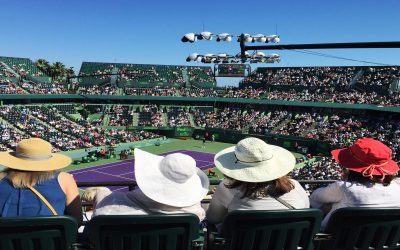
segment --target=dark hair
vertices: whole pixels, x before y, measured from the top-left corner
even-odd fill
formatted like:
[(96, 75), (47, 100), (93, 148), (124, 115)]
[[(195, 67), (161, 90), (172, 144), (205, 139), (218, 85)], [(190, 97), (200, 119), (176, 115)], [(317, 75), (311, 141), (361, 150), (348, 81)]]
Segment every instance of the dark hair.
[(363, 176), (361, 172), (352, 171), (346, 168), (343, 168), (343, 180), (345, 180), (351, 182), (356, 182), (365, 185), (370, 184), (374, 185), (376, 183), (380, 183), (384, 186), (388, 186), (391, 182), (396, 176), (392, 175), (387, 175), (383, 178), (383, 180), (381, 176), (374, 175), (371, 177), (367, 176)]
[(230, 180), (230, 184), (225, 184), (225, 188), (226, 187), (230, 189), (237, 188), (241, 188), (245, 191), (241, 199), (246, 197), (252, 199), (256, 199), (268, 196), (277, 197), (289, 192), (294, 188), (294, 184), (290, 180), (288, 176), (283, 176), (277, 179), (265, 182), (254, 183), (241, 181), (237, 180), (227, 177), (226, 178)]

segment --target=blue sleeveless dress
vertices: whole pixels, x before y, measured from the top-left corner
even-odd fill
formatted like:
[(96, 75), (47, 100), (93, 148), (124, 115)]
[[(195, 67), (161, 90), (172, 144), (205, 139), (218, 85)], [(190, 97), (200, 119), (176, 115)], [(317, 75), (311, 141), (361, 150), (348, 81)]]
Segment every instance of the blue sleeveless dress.
[[(29, 189), (21, 188), (14, 188), (8, 177), (4, 177), (0, 182), (0, 213), (1, 217), (30, 216), (51, 216), (53, 214), (40, 198)], [(37, 184), (34, 186), (48, 201), (56, 211), (58, 215), (63, 215), (66, 204), (66, 196), (58, 182), (57, 176), (58, 178), (59, 173), (56, 173), (54, 178), (43, 183)]]

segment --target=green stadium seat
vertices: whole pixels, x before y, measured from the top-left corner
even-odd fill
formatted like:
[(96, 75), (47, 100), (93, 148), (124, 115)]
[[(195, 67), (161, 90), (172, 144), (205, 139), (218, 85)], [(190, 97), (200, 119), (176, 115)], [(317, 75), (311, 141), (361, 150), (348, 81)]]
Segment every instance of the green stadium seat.
[(313, 248), (312, 240), (314, 236), (319, 230), (322, 217), (322, 212), (317, 209), (295, 209), (291, 210), (240, 210), (229, 213), (224, 222), (221, 234), (210, 228), (208, 231), (208, 250), (233, 249), (241, 250), (254, 249), (292, 250), (301, 249), (307, 250)]
[(49, 217), (16, 217), (0, 218), (0, 250), (35, 250), (39, 249), (52, 250), (69, 250), (76, 241), (78, 226), (76, 221), (72, 217), (64, 216), (53, 216)]
[(332, 215), (324, 232), (327, 234), (317, 235), (315, 243), (316, 243), (316, 249), (325, 250), (350, 250), (355, 249), (359, 250), (382, 249), (400, 249), (400, 209), (396, 208), (342, 208), (335, 211)]
[(173, 214), (169, 215), (111, 215), (97, 216), (93, 218), (90, 223), (90, 229), (89, 236), (90, 240), (93, 244), (94, 249), (101, 250), (143, 249), (141, 250), (152, 249), (154, 250), (159, 249), (171, 250), (180, 249), (198, 249), (202, 248), (203, 243), (198, 241), (199, 235), (199, 221), (196, 215), (190, 214)]

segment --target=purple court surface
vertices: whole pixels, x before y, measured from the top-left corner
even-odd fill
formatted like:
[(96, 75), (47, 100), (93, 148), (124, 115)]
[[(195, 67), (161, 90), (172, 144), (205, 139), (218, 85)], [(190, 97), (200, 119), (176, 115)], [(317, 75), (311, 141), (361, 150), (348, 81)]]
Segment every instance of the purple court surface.
[[(116, 181), (114, 182), (123, 181), (127, 181), (134, 180), (134, 160), (124, 160), (126, 161), (121, 161), (92, 167), (79, 170), (75, 170), (70, 172), (74, 177), (77, 182), (87, 182)], [(214, 167), (213, 158), (214, 160), (214, 154), (193, 151), (185, 150), (179, 150), (162, 154), (160, 155), (165, 155), (173, 153), (183, 153), (191, 156), (197, 161), (197, 165), (200, 169), (205, 170), (211, 167)], [(125, 187), (113, 187), (112, 190), (117, 191), (125, 191), (128, 189)]]

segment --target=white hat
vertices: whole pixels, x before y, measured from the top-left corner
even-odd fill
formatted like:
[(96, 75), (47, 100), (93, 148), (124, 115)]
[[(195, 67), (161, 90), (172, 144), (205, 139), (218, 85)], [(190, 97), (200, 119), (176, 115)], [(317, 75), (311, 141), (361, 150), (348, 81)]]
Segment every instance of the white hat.
[(209, 186), (209, 179), (203, 171), (196, 167), (196, 161), (191, 157), (187, 155), (179, 153), (170, 154), (164, 157), (152, 154), (139, 149), (135, 149), (135, 176), (137, 184), (141, 190), (146, 196), (155, 201), (164, 204), (176, 207), (186, 207), (191, 206), (202, 200), (207, 195)]
[(289, 173), (295, 166), (296, 159), (291, 152), (281, 147), (270, 145), (257, 138), (250, 137), (239, 141), (236, 146), (230, 147), (221, 151), (215, 155), (214, 162), (217, 168), (224, 174), (236, 180), (248, 182), (264, 182), (277, 179)]

